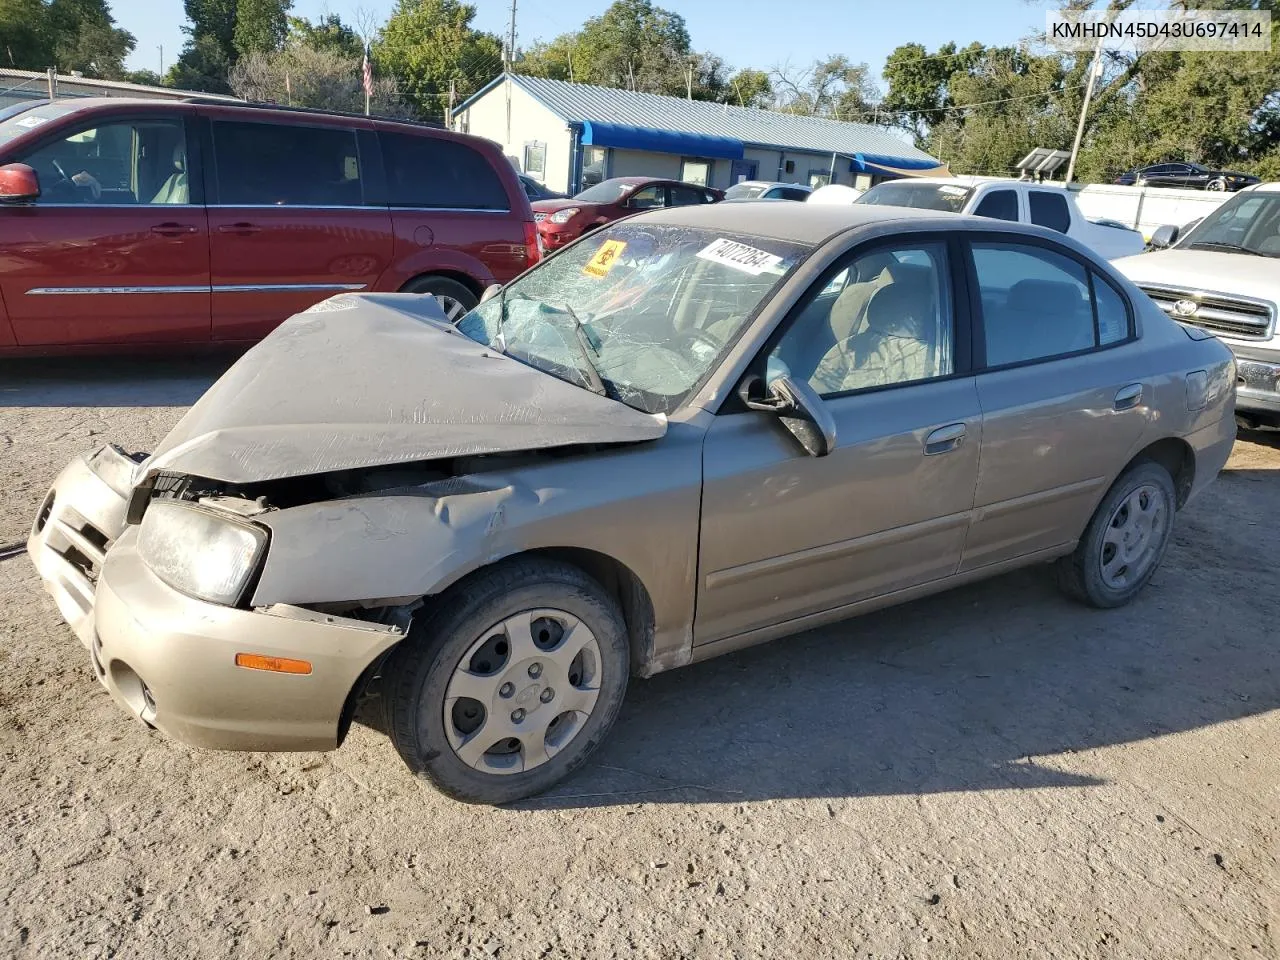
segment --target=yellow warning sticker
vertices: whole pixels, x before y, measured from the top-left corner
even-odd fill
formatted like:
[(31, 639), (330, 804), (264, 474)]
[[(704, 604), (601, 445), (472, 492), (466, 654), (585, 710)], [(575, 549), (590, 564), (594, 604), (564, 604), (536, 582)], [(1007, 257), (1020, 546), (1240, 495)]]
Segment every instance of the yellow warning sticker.
[(626, 242), (617, 240), (606, 240), (582, 269), (585, 274), (602, 278), (606, 276), (626, 247)]

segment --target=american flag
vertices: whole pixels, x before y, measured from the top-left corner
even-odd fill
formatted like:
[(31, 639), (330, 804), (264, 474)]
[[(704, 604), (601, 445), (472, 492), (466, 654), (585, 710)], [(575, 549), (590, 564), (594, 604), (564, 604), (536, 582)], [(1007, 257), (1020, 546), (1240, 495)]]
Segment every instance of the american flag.
[(371, 65), (369, 58), (369, 48), (366, 43), (364, 50), (364, 54), (362, 67), (363, 81), (363, 87), (366, 97), (371, 97), (373, 92), (373, 81)]

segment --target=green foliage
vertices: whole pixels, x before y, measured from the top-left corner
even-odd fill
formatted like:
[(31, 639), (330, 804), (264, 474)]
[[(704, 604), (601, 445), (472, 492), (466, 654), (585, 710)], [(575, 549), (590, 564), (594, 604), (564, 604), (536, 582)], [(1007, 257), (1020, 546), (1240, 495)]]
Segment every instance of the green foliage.
[(774, 96), (772, 85), (769, 75), (764, 71), (747, 68), (737, 71), (730, 80), (728, 101), (744, 107), (766, 107), (772, 104)]
[(105, 0), (0, 0), (0, 63), (7, 67), (41, 71), (53, 66), (61, 73), (79, 72), (93, 78), (118, 79), (124, 75), (123, 62), (136, 46), (133, 35), (117, 26)]
[(299, 46), (312, 50), (332, 53), (349, 58), (361, 58), (363, 54), (363, 42), (355, 30), (343, 23), (340, 17), (334, 14), (327, 14), (314, 23), (304, 18), (292, 17), (288, 19), (287, 47)]
[(502, 71), (502, 43), (496, 36), (475, 30), (470, 26), (476, 12), (475, 7), (455, 0), (399, 0), (373, 51), (375, 66), (396, 78), (401, 97), (425, 117), (441, 117), (447, 105), (451, 80), (459, 102)]
[(250, 53), (272, 51), (278, 49), (284, 41), (288, 28), (287, 12), (293, 0), (237, 0), (233, 45), (238, 56), (243, 56)]

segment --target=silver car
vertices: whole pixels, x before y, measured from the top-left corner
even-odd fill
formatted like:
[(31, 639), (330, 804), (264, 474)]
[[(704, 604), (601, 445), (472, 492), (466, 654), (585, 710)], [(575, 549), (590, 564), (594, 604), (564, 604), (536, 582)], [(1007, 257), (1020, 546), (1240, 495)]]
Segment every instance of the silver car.
[(1129, 602), (1152, 576), (1169, 543), (1177, 510), (1215, 478), (1233, 446), (1234, 359), (1217, 339), (1175, 323), (1102, 259), (1049, 230), (947, 214), (779, 203), (689, 206), (638, 215), (583, 238), (508, 285), (451, 327), (432, 298), (401, 294), (338, 295), (293, 318), (232, 366), (148, 457), (108, 446), (67, 466), (41, 506), (28, 551), (105, 687), (123, 708), (165, 733), (199, 746), (251, 750), (335, 749), (362, 701), (379, 699), (394, 746), (410, 768), (460, 800), (503, 803), (545, 790), (582, 764), (616, 719), (628, 681), (1026, 565), (1050, 562), (1070, 595), (1104, 609)]

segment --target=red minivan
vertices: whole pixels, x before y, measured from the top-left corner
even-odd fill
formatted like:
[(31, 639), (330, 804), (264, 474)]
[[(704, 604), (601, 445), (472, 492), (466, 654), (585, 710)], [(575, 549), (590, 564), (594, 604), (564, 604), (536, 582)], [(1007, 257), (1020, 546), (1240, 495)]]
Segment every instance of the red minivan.
[(541, 250), (529, 202), (512, 166), (495, 143), (421, 124), (301, 110), (221, 102), (96, 98), (31, 102), (0, 110), (0, 356), (103, 351), (168, 345), (253, 343), (294, 313), (340, 291), (405, 291), (434, 295), (453, 319), (475, 305), (487, 285), (507, 282), (537, 261)]

